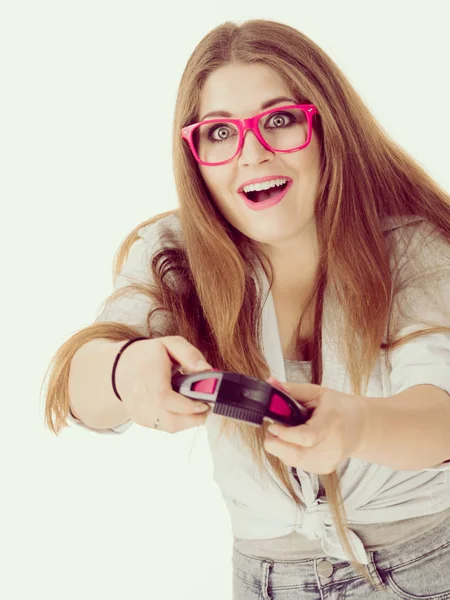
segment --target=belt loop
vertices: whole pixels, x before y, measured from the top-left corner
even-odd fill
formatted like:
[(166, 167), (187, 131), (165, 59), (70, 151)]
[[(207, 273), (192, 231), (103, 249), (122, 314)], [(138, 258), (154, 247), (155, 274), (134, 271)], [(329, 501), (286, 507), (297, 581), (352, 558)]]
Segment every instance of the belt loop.
[(269, 584), (270, 570), (273, 566), (274, 562), (263, 559), (261, 561), (261, 596), (262, 600), (271, 600), (269, 593)]
[[(370, 575), (378, 586), (381, 588), (386, 588), (386, 584), (383, 581), (374, 560), (374, 551), (368, 551), (367, 553), (369, 561), (367, 565), (367, 569)], [(374, 589), (378, 589), (374, 585)]]

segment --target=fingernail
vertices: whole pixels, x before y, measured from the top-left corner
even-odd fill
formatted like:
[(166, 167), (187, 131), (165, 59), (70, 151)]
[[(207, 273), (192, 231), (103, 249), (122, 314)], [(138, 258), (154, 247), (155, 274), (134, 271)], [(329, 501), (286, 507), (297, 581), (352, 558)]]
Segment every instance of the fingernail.
[(209, 409), (209, 405), (203, 404), (199, 404), (194, 407), (194, 412), (196, 413), (200, 413), (205, 412)]

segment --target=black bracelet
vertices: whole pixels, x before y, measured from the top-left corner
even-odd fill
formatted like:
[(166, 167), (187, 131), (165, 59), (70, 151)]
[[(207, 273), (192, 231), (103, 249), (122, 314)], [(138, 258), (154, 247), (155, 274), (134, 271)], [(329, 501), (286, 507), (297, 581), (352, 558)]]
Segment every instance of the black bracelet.
[(115, 359), (115, 360), (112, 371), (112, 386), (115, 394), (117, 398), (121, 401), (122, 401), (118, 393), (115, 382), (115, 374), (118, 362), (119, 362), (120, 357), (126, 348), (133, 343), (137, 341), (142, 340), (148, 339), (150, 338), (143, 337), (140, 337), (130, 340), (126, 343), (124, 345), (118, 353)]

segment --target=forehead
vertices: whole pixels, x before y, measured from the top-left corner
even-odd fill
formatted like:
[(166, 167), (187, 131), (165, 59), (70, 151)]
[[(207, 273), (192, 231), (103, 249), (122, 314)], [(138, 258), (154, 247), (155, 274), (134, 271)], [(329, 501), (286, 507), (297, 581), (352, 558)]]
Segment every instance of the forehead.
[(269, 66), (261, 64), (245, 65), (247, 64), (230, 64), (220, 67), (208, 76), (201, 93), (200, 104), (200, 116), (213, 111), (226, 111), (237, 117), (250, 116), (260, 109), (261, 104), (271, 98), (292, 95), (282, 76)]

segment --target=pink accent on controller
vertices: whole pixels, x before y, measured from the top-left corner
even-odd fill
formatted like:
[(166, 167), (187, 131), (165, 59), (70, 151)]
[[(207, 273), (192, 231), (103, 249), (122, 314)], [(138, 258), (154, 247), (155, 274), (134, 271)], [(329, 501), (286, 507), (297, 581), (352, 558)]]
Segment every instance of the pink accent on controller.
[(270, 404), (269, 408), (272, 413), (288, 417), (292, 416), (292, 411), (284, 398), (283, 398), (276, 393), (272, 395)]
[[(292, 416), (292, 410), (284, 398), (275, 393), (274, 393), (271, 398), (269, 409), (273, 414), (288, 417)], [(213, 377), (210, 378), (197, 382), (192, 385), (192, 390), (210, 394), (214, 394), (218, 380)], [(218, 369), (214, 369), (214, 371), (218, 371)]]
[(193, 384), (192, 389), (195, 391), (207, 393), (212, 394), (215, 392), (216, 385), (218, 381), (219, 380), (215, 379), (212, 378), (210, 379), (203, 380)]

